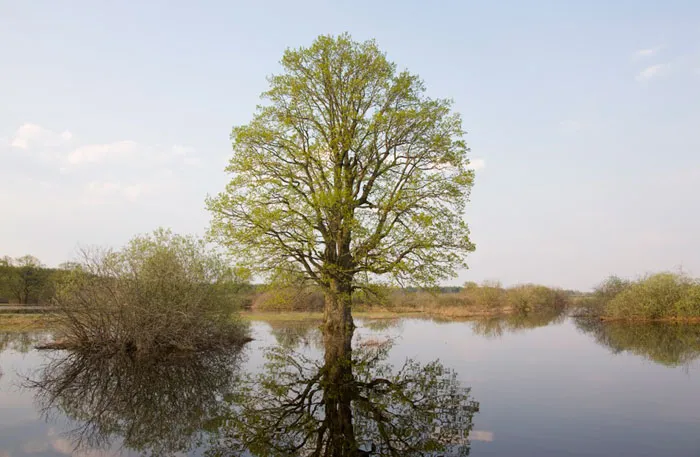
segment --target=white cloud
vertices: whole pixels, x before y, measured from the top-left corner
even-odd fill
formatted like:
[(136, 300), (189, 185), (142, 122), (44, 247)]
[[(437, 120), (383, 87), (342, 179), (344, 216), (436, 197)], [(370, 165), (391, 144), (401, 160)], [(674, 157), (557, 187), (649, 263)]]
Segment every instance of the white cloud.
[(647, 82), (663, 74), (668, 72), (670, 65), (669, 63), (664, 63), (662, 64), (658, 64), (647, 67), (637, 74), (635, 78), (638, 82)]
[(60, 173), (64, 174), (77, 167), (91, 165), (123, 163), (131, 165), (135, 164), (142, 168), (154, 167), (170, 164), (189, 166), (197, 166), (201, 164), (201, 160), (197, 155), (195, 149), (181, 145), (177, 145), (170, 147), (152, 146), (144, 145), (132, 140), (124, 140), (107, 143), (87, 144), (71, 148), (70, 144), (74, 139), (74, 135), (68, 130), (58, 133), (34, 123), (25, 123), (19, 127), (10, 139), (0, 140), (0, 146), (4, 144), (14, 148), (26, 150), (29, 157), (35, 157), (48, 164), (57, 164)]
[(72, 132), (66, 131), (58, 133), (42, 127), (36, 124), (26, 123), (19, 127), (11, 141), (11, 146), (20, 149), (27, 149), (35, 147), (56, 147), (71, 140), (72, 136)]
[(562, 131), (566, 133), (575, 133), (581, 131), (583, 128), (583, 123), (579, 121), (575, 120), (567, 119), (569, 120), (564, 120), (559, 123), (559, 126)]
[(480, 170), (485, 168), (486, 164), (485, 165), (485, 160), (480, 158), (472, 158), (474, 159), (470, 159), (470, 163), (468, 167), (469, 169), (476, 170)]
[(87, 184), (84, 189), (84, 193), (86, 198), (86, 203), (95, 204), (104, 204), (106, 200), (118, 197), (132, 202), (137, 200), (141, 197), (156, 195), (172, 189), (176, 186), (177, 180), (172, 170), (164, 169), (156, 172), (148, 179), (139, 182), (123, 183), (119, 181), (106, 180), (102, 181), (92, 181)]
[(660, 51), (661, 47), (662, 46), (655, 46), (655, 47), (643, 49), (638, 50), (634, 52), (634, 56), (638, 58), (650, 57), (655, 55)]
[(102, 144), (93, 144), (80, 147), (72, 151), (65, 157), (65, 161), (69, 164), (74, 165), (80, 165), (88, 163), (97, 163), (107, 161), (127, 160), (135, 158), (138, 154), (140, 149), (145, 152), (136, 142), (127, 140), (112, 143)]

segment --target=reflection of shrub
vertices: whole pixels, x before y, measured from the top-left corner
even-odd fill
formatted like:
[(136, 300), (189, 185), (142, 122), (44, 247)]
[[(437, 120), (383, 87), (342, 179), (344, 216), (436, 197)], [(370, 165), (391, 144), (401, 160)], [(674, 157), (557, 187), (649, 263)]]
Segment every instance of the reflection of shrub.
[(472, 329), (476, 334), (488, 337), (499, 337), (507, 333), (513, 333), (545, 326), (560, 322), (566, 317), (561, 311), (552, 309), (529, 313), (518, 313), (475, 320), (472, 324)]
[(576, 323), (578, 328), (582, 331), (590, 334), (601, 344), (609, 348), (612, 352), (617, 353), (627, 351), (664, 365), (671, 366), (687, 365), (700, 357), (700, 326), (692, 324), (649, 322), (602, 322), (597, 319), (578, 319)]
[(118, 439), (125, 449), (139, 451), (139, 455), (173, 455), (191, 450), (206, 437), (205, 429), (223, 414), (221, 399), (234, 389), (238, 377), (239, 351), (233, 350), (184, 355), (173, 354), (157, 358), (130, 357), (124, 353), (106, 357), (101, 354), (74, 352), (55, 359), (44, 367), (39, 378), (26, 382), (26, 386), (35, 390), (37, 404), (46, 416), (50, 417), (57, 413), (68, 418), (75, 427), (69, 434), (77, 449), (75, 455), (103, 455), (90, 448), (108, 448)]
[(664, 273), (658, 273), (633, 282), (625, 281), (615, 277), (611, 277), (598, 287), (586, 303), (589, 315), (598, 315), (611, 318), (632, 319), (679, 319), (700, 317), (700, 283), (684, 274)]
[(59, 333), (63, 335), (65, 345), (81, 349), (168, 350), (200, 350), (244, 341), (246, 337), (246, 328), (231, 317), (241, 280), (241, 276), (227, 266), (221, 257), (207, 249), (203, 241), (161, 230), (149, 236), (136, 237), (124, 248), (118, 251), (86, 252), (83, 261), (60, 286), (56, 296)]

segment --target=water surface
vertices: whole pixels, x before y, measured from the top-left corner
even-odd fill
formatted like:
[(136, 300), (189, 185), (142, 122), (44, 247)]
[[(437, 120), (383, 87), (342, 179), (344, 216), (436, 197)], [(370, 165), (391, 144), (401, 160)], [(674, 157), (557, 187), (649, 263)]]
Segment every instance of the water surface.
[[(332, 346), (311, 321), (252, 323), (255, 340), (239, 352), (168, 361), (98, 360), (59, 353), (41, 353), (32, 349), (33, 342), (49, 337), (44, 334), (0, 333), (0, 456), (131, 455), (149, 454), (240, 455), (233, 451), (244, 439), (258, 455), (277, 455), (260, 438), (266, 434), (282, 446), (308, 434), (318, 439), (330, 402), (339, 413), (333, 427), (348, 417), (353, 427), (353, 446), (368, 450), (373, 442), (382, 455), (391, 455), (385, 442), (413, 445), (438, 436), (451, 442), (447, 455), (498, 456), (700, 456), (700, 325), (606, 324), (540, 317), (472, 322), (440, 322), (422, 319), (359, 320), (353, 339), (351, 369), (335, 362), (344, 358), (342, 346)], [(315, 395), (313, 403), (327, 406), (315, 415), (283, 416), (296, 389), (308, 385)], [(379, 409), (392, 425), (383, 437), (372, 413)], [(341, 446), (332, 433), (323, 431), (324, 446)], [(359, 395), (368, 401), (352, 400), (351, 410), (343, 412), (343, 399)], [(443, 421), (439, 429), (425, 413), (439, 411)], [(432, 403), (419, 403), (421, 389), (434, 393)], [(302, 456), (316, 445), (311, 439), (297, 452)], [(396, 389), (382, 388), (380, 379), (391, 380)], [(276, 434), (267, 423), (283, 424)], [(333, 370), (336, 379), (325, 375)]]

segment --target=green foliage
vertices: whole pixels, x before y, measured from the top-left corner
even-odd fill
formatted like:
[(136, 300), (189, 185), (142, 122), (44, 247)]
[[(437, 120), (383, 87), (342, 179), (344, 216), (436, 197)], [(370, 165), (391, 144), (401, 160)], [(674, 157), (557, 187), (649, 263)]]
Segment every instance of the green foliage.
[(562, 311), (566, 306), (568, 300), (566, 296), (562, 291), (539, 285), (521, 285), (506, 290), (505, 297), (507, 306), (519, 313), (529, 313), (538, 310), (555, 310)]
[(617, 319), (685, 319), (700, 318), (700, 282), (681, 273), (657, 273), (633, 282), (612, 277), (607, 280), (596, 289), (592, 296), (587, 299), (583, 305), (585, 314)]
[(85, 252), (82, 261), (61, 284), (55, 298), (59, 318), (57, 323), (61, 332), (70, 345), (83, 348), (100, 348), (138, 350), (205, 349), (245, 340), (244, 326), (231, 318), (248, 272), (231, 269), (220, 254), (209, 249), (204, 241), (191, 237), (177, 235), (162, 229), (150, 235), (134, 237), (122, 250)]
[(243, 264), (262, 277), (275, 280), (281, 277), (314, 282), (330, 292), (345, 293), (346, 307), (349, 303), (348, 289), (359, 287), (366, 281), (384, 278), (402, 283), (432, 284), (455, 273), (456, 269), (464, 266), (465, 255), (474, 249), (467, 226), (462, 217), (474, 177), (469, 163), (460, 116), (451, 111), (451, 101), (426, 97), (422, 80), (406, 71), (399, 72), (372, 41), (357, 43), (346, 34), (335, 37), (319, 36), (309, 48), (288, 49), (282, 59), (283, 73), (269, 78), (270, 89), (262, 95), (268, 104), (259, 107), (250, 123), (232, 129), (233, 155), (227, 168), (232, 178), (224, 191), (206, 202), (213, 216), (210, 234), (229, 248)]
[(323, 310), (324, 304), (324, 300), (322, 292), (313, 287), (299, 287), (290, 286), (286, 287), (269, 287), (264, 290), (259, 292), (252, 298), (251, 309), (255, 311), (318, 311)]
[(15, 259), (6, 256), (0, 260), (0, 297), (6, 298), (23, 305), (30, 304), (46, 303), (50, 298), (53, 286), (52, 276), (55, 271), (44, 267), (38, 259), (30, 255), (26, 255)]

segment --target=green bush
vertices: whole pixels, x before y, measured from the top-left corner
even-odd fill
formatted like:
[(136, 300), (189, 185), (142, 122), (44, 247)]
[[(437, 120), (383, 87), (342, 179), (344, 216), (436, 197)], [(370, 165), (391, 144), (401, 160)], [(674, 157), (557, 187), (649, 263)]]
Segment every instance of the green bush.
[(626, 319), (680, 319), (700, 317), (700, 283), (684, 274), (668, 273), (658, 273), (631, 283), (623, 283), (623, 286), (610, 290), (608, 294), (599, 293), (600, 299), (603, 304), (602, 313), (603, 317)]
[(519, 313), (527, 313), (545, 310), (562, 310), (566, 307), (567, 299), (566, 295), (562, 291), (538, 285), (521, 285), (506, 290), (505, 299), (507, 306), (513, 309)]
[(324, 308), (324, 297), (322, 292), (312, 287), (287, 287), (271, 288), (258, 293), (252, 298), (251, 308), (256, 311), (322, 311)]

